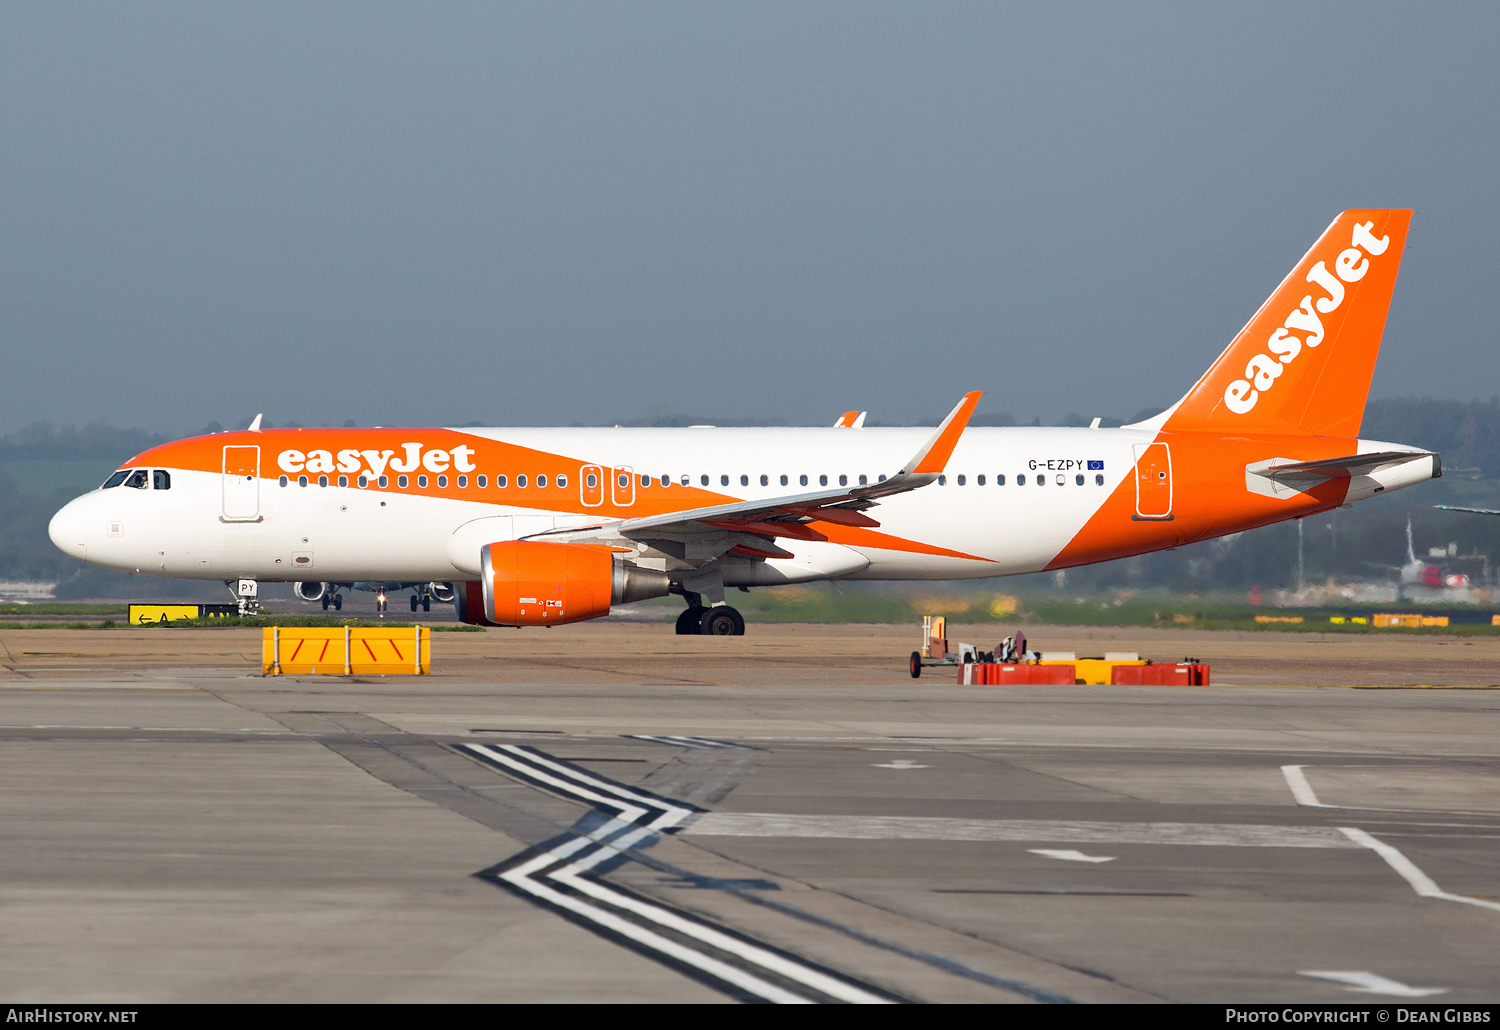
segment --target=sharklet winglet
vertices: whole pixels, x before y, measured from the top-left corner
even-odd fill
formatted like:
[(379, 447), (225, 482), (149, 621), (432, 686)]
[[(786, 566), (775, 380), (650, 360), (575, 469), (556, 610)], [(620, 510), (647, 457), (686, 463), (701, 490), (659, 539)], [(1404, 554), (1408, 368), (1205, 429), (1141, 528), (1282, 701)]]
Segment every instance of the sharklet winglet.
[(943, 471), (960, 437), (966, 428), (983, 391), (973, 391), (966, 394), (956, 407), (941, 423), (934, 434), (901, 470), (901, 474), (937, 474)]

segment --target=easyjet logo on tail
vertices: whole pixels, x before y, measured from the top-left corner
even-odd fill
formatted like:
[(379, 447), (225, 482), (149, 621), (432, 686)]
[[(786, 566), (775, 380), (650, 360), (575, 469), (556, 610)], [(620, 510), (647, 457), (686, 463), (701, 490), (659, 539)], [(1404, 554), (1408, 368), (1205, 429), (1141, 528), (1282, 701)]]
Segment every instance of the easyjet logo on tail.
[(1353, 225), (1350, 246), (1336, 257), (1332, 272), (1321, 259), (1307, 273), (1306, 280), (1322, 289), (1327, 295), (1316, 299), (1309, 293), (1285, 318), (1282, 326), (1272, 332), (1266, 343), (1267, 353), (1256, 354), (1248, 361), (1243, 378), (1230, 383), (1225, 389), (1224, 402), (1231, 412), (1242, 415), (1254, 409), (1261, 393), (1273, 389), (1277, 380), (1305, 348), (1315, 348), (1325, 339), (1322, 318), (1338, 309), (1345, 299), (1345, 284), (1361, 281), (1371, 268), (1369, 257), (1378, 257), (1386, 252), (1390, 243), (1389, 235), (1376, 239), (1373, 234), (1374, 221)]

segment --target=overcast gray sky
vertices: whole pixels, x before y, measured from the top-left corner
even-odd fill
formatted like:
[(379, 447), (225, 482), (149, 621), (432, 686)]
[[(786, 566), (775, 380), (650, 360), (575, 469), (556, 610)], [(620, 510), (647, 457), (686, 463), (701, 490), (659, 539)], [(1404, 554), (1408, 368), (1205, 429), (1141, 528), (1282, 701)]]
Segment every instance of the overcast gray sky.
[(563, 3), (532, 4), (7, 4), (0, 7), (0, 335), (5, 371), (0, 433), (34, 421), (111, 423), (179, 433), (264, 412), (274, 422), (604, 424), (653, 411), (826, 423), (855, 406), (888, 423), (943, 414), (966, 389), (988, 390), (981, 410), (1049, 421), (1068, 413), (1124, 415), (1173, 401), (1200, 374), (1331, 219), (1348, 206), (1408, 206), (1417, 209), (1372, 395), (1487, 398), (1500, 390), (1493, 306), (1500, 258), (1500, 4)]

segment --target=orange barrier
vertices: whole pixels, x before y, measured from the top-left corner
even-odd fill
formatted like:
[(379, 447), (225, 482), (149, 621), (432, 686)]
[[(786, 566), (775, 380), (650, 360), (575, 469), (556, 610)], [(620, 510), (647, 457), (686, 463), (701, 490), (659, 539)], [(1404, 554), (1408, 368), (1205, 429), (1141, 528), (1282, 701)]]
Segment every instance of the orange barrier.
[(1107, 682), (1113, 685), (1163, 685), (1206, 686), (1210, 684), (1209, 666), (1202, 663), (1181, 663), (1149, 664), (1142, 661), (1107, 662), (1103, 660), (1086, 659), (1090, 666), (1087, 676), (1080, 678), (1080, 663), (1053, 662), (1017, 664), (987, 663), (966, 663), (957, 667), (957, 681), (958, 685), (1063, 685), (1104, 684), (1106, 680), (1090, 678), (1108, 668), (1110, 677)]
[(964, 663), (958, 667), (957, 682), (961, 685), (1071, 685), (1075, 683), (1076, 672), (1073, 664), (1012, 664), (990, 663)]
[(1146, 665), (1119, 665), (1113, 670), (1112, 683), (1116, 685), (1159, 685), (1210, 686), (1210, 673), (1208, 665), (1201, 663), (1165, 663)]
[(350, 675), (421, 675), (430, 672), (430, 629), (419, 627), (317, 627), (264, 627), (263, 632), (263, 674), (268, 675), (298, 675), (321, 674)]

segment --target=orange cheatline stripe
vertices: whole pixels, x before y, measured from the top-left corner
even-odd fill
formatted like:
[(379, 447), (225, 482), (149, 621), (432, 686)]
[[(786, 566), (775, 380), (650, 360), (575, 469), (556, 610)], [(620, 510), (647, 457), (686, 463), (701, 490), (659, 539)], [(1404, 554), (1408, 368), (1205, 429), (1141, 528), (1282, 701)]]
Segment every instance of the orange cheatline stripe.
[(821, 523), (818, 528), (830, 541), (848, 546), (950, 557), (986, 562), (995, 561), (988, 558), (856, 527), (839, 526), (829, 523)]
[(969, 392), (940, 427), (933, 440), (915, 468), (908, 470), (913, 473), (938, 473), (943, 471), (960, 437), (964, 431), (983, 391)]

